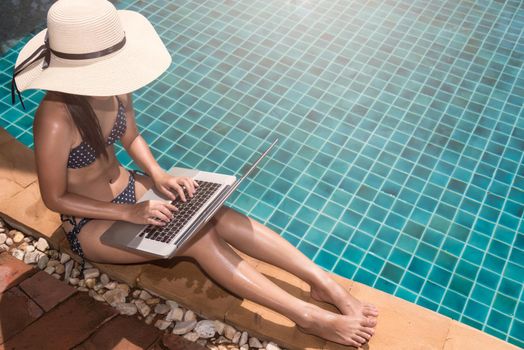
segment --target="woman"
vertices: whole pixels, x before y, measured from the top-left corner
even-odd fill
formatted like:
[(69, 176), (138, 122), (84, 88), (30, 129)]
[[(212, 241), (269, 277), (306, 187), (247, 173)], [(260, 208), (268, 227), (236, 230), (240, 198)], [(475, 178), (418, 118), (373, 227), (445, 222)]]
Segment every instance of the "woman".
[[(151, 257), (105, 245), (100, 242), (100, 235), (117, 219), (139, 224), (166, 225), (177, 208), (168, 202), (152, 200), (135, 203), (148, 189), (154, 187), (170, 199), (178, 197), (184, 201), (198, 190), (196, 182), (186, 177), (173, 177), (160, 168), (136, 126), (131, 93), (158, 77), (169, 65), (171, 58), (150, 23), (140, 14), (130, 11), (118, 11), (107, 0), (59, 0), (49, 9), (48, 28), (32, 38), (20, 52), (13, 78), (13, 93), (32, 88), (40, 88), (48, 91), (37, 109), (33, 126), (35, 156), (42, 199), (48, 208), (60, 213), (72, 249), (81, 256), (96, 262), (124, 264), (150, 261)], [(373, 335), (378, 313), (373, 305), (361, 303), (319, 267), (279, 235), (263, 225), (229, 208), (224, 206), (212, 220), (181, 248), (178, 255), (192, 257), (217, 283), (239, 295), (279, 312), (294, 321), (301, 330), (345, 345), (362, 346)], [(238, 255), (231, 246), (251, 256), (287, 270), (310, 284), (312, 298), (334, 304), (342, 314), (330, 312), (292, 296), (265, 277)], [(144, 172), (130, 171), (121, 166), (115, 156), (113, 144), (117, 139)]]

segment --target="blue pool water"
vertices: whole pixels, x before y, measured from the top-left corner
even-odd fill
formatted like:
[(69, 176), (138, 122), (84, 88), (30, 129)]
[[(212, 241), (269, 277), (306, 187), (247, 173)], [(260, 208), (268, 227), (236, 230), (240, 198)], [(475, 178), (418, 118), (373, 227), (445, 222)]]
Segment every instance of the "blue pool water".
[[(156, 158), (165, 169), (175, 165), (236, 174), (253, 152), (278, 136), (282, 142), (257, 175), (230, 200), (228, 204), (270, 226), (325, 269), (385, 291), (475, 327), (517, 345), (524, 346), (524, 226), (523, 103), (524, 9), (521, 1), (361, 0), (306, 1), (160, 0), (148, 2), (125, 0), (117, 7), (140, 11), (151, 20), (174, 58), (170, 69), (157, 81), (134, 93), (137, 121)], [(0, 125), (32, 148), (31, 118), (43, 94), (39, 91), (25, 92), (27, 111), (11, 106), (7, 82), (1, 86)], [(1, 81), (8, 81), (16, 55), (29, 36), (0, 58)], [(119, 146), (118, 157), (125, 166), (135, 166)]]

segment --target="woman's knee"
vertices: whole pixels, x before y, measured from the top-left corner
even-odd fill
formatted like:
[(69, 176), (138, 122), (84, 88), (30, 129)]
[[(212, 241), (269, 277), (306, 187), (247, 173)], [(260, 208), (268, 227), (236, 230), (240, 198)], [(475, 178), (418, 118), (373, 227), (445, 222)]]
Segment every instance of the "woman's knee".
[(179, 256), (189, 256), (195, 258), (197, 258), (203, 254), (208, 254), (212, 251), (216, 249), (220, 244), (220, 238), (214, 226), (211, 222), (208, 222), (200, 231), (182, 246), (179, 252)]
[(233, 235), (245, 232), (245, 229), (250, 227), (251, 223), (249, 218), (243, 214), (238, 212), (231, 208), (224, 206), (216, 214), (213, 219), (214, 224), (219, 236), (227, 240), (231, 239)]

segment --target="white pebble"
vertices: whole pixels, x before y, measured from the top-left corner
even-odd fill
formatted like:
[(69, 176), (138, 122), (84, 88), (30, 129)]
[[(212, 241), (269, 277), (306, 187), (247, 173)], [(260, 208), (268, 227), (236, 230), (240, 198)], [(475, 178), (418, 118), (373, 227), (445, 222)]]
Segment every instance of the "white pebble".
[(102, 273), (100, 277), (100, 281), (104, 286), (107, 285), (110, 281), (110, 280), (107, 274), (103, 273), (103, 275)]
[(180, 308), (175, 308), (177, 309), (172, 309), (167, 315), (165, 318), (166, 320), (171, 321), (182, 321), (183, 317), (184, 314), (182, 309)]
[(95, 286), (96, 282), (96, 279), (92, 278), (88, 278), (86, 279), (85, 280), (85, 286), (90, 289), (91, 289)]
[(214, 326), (216, 330), (219, 335), (222, 335), (224, 330), (225, 324), (219, 320), (214, 320), (215, 325)]
[(217, 344), (230, 343), (230, 340), (225, 337), (222, 335), (220, 335), (214, 342)]
[(166, 304), (160, 304), (160, 303), (156, 305), (154, 309), (155, 313), (160, 314), (166, 314), (172, 309)]
[(49, 245), (47, 241), (43, 238), (39, 238), (36, 244), (36, 248), (41, 251), (44, 252), (48, 249), (49, 249)]
[(80, 272), (78, 268), (73, 268), (71, 272), (71, 277), (75, 278), (80, 276)]
[(232, 340), (233, 343), (238, 344), (241, 334), (240, 330), (239, 332), (238, 330), (233, 337)]
[(261, 342), (256, 337), (252, 337), (250, 338), (248, 343), (250, 347), (261, 348), (262, 346)]
[(55, 267), (60, 264), (58, 260), (50, 260), (47, 265), (49, 267)]
[(173, 309), (178, 307), (178, 303), (174, 301), (170, 300), (166, 300), (165, 302), (168, 306), (169, 305), (170, 308)]
[(139, 296), (140, 299), (144, 300), (148, 300), (148, 299), (152, 298), (152, 295), (146, 291), (144, 290), (142, 290)]
[(196, 325), (196, 320), (193, 320), (189, 321), (184, 321), (176, 322), (176, 323), (172, 331), (173, 334), (176, 334), (181, 335), (187, 333), (193, 329)]
[(199, 335), (198, 334), (194, 332), (191, 332), (186, 334), (182, 337), (190, 341), (195, 342), (199, 337)]
[(136, 314), (138, 310), (135, 304), (133, 303), (129, 303), (119, 302), (115, 304), (116, 309), (118, 310), (120, 314), (127, 315), (134, 315)]
[(37, 262), (38, 260), (38, 252), (32, 251), (28, 252), (26, 252), (24, 258), (24, 262), (27, 264), (32, 264)]
[(93, 288), (94, 291), (99, 291), (105, 287), (102, 285), (103, 284), (99, 282), (95, 284)]
[(168, 328), (172, 323), (172, 322), (160, 319), (156, 321), (154, 326), (161, 330), (164, 330)]
[(8, 237), (5, 242), (5, 243), (7, 246), (11, 246), (13, 245), (13, 241), (11, 237)]
[(144, 322), (149, 325), (151, 324), (156, 315), (155, 313), (152, 313), (146, 317)]
[(213, 337), (216, 331), (215, 327), (214, 326), (214, 321), (208, 320), (202, 320), (197, 323), (194, 329), (195, 332), (202, 338), (209, 338)]
[(64, 278), (65, 280), (69, 279), (72, 273), (73, 266), (74, 264), (73, 260), (70, 260), (66, 262), (64, 266)]
[(65, 273), (64, 272), (65, 270), (64, 265), (63, 265), (59, 263), (55, 267), (55, 272), (59, 274)]
[(116, 281), (111, 281), (113, 282), (110, 282), (104, 286), (107, 289), (111, 290), (116, 288), (118, 284)]
[(94, 268), (84, 269), (84, 278), (87, 279), (91, 278), (95, 278), (99, 277), (100, 273), (98, 269)]
[(195, 320), (196, 320), (196, 316), (194, 312), (191, 310), (187, 310), (187, 311), (184, 315), (184, 321)]
[(229, 339), (231, 340), (234, 336), (236, 332), (236, 330), (235, 328), (231, 326), (226, 324), (224, 328), (224, 336)]
[(25, 252), (21, 250), (17, 249), (14, 249), (11, 254), (12, 254), (12, 256), (19, 260), (23, 260), (24, 258)]
[(248, 337), (248, 333), (245, 331), (243, 331), (239, 340), (238, 344), (241, 346), (247, 343)]
[(127, 284), (123, 283), (118, 283), (115, 289), (119, 289), (123, 291), (124, 292), (127, 297), (130, 291), (130, 287)]
[(5, 233), (0, 233), (0, 244), (4, 244), (6, 242), (7, 236)]
[(126, 298), (128, 294), (123, 290), (118, 288), (117, 288), (113, 290), (109, 290), (103, 294), (105, 299), (110, 305), (114, 305), (119, 302), (124, 303)]
[(279, 346), (275, 343), (273, 342), (269, 342), (266, 346), (266, 350), (281, 350)]
[(135, 305), (136, 305), (140, 314), (144, 317), (145, 317), (150, 314), (151, 309), (143, 300), (139, 299), (135, 301)]
[(99, 293), (94, 293), (93, 298), (98, 301), (101, 302), (105, 302), (105, 300), (102, 295), (98, 294)]
[(14, 243), (18, 243), (22, 242), (23, 238), (24, 240), (24, 235), (19, 231), (17, 231), (13, 237), (13, 241)]
[(72, 258), (66, 253), (62, 253), (60, 259), (60, 263), (63, 264), (64, 264), (70, 260)]

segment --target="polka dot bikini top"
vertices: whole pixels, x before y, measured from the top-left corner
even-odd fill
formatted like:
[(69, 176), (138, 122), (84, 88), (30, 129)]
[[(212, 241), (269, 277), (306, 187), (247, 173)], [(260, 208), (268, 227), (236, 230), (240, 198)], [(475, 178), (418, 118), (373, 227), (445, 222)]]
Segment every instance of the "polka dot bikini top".
[[(67, 168), (81, 168), (87, 166), (96, 160), (95, 152), (92, 146), (82, 140), (82, 142), (77, 146), (71, 149), (68, 159)], [(125, 108), (118, 97), (116, 96), (118, 103), (118, 111), (116, 120), (106, 143), (108, 146), (119, 140), (126, 130), (126, 123)]]

